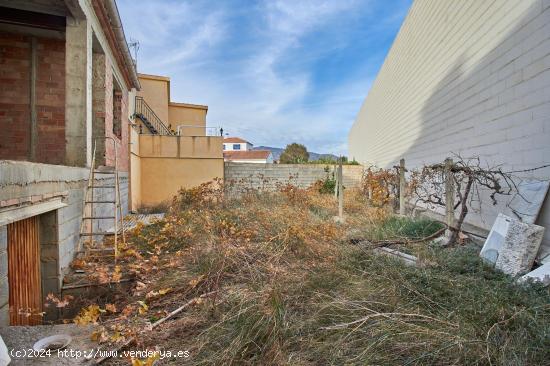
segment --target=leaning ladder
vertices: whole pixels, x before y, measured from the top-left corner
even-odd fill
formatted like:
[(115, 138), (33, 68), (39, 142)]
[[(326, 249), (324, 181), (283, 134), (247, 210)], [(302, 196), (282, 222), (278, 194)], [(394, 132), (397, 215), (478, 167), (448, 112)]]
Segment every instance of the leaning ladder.
[[(111, 137), (104, 138), (113, 142), (114, 158), (114, 170), (99, 170), (96, 166), (96, 155), (97, 141), (94, 141), (94, 146), (92, 159), (89, 176), (84, 196), (83, 209), (83, 214), (80, 229), (80, 236), (78, 252), (82, 252), (82, 245), (87, 237), (90, 244), (90, 250), (96, 249), (93, 239), (96, 236), (114, 235), (114, 251), (115, 265), (118, 257), (118, 234), (121, 233), (123, 243), (125, 243), (125, 235), (123, 223), (123, 219), (120, 190), (118, 164), (117, 141)], [(95, 216), (94, 204), (113, 204), (113, 215), (103, 216), (99, 215)], [(105, 200), (94, 198), (94, 189), (113, 189), (114, 200)], [(114, 174), (114, 184), (104, 185), (96, 185), (95, 174)], [(113, 231), (94, 231), (94, 227), (100, 227), (93, 223), (101, 220), (113, 220)]]

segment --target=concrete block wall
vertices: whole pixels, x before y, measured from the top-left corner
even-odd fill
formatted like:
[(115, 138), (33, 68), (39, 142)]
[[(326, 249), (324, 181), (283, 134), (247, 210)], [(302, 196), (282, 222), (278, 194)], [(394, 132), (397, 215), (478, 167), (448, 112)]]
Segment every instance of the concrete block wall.
[[(289, 183), (301, 188), (308, 188), (316, 182), (320, 180), (324, 180), (327, 176), (331, 176), (334, 170), (334, 166), (318, 164), (274, 164), (240, 163), (229, 162), (225, 164), (225, 181), (230, 192), (241, 192), (249, 189), (268, 190), (274, 190), (281, 186)], [(343, 165), (344, 187), (355, 187), (360, 184), (363, 174), (363, 167), (356, 165)]]
[[(83, 180), (79, 184), (69, 187), (66, 202), (67, 206), (57, 210), (57, 215), (59, 235), (59, 269), (62, 274), (67, 271), (77, 249), (82, 217), (85, 188), (88, 180)], [(121, 202), (123, 210), (123, 215), (128, 214), (128, 178), (127, 173), (120, 173), (119, 181), (120, 185)], [(94, 204), (94, 215), (99, 216), (112, 216), (114, 213), (114, 205), (109, 203), (103, 203), (99, 204)], [(110, 200), (114, 201), (114, 191), (111, 189), (94, 189), (94, 200), (106, 201)], [(93, 232), (112, 231), (113, 227), (113, 220), (95, 220)], [(95, 185), (114, 185), (114, 179), (113, 175), (102, 174), (100, 179), (96, 179)], [(95, 236), (94, 240), (100, 240), (101, 238)]]
[[(16, 211), (19, 206), (26, 207), (45, 202), (53, 196), (63, 195), (66, 206), (40, 215), (43, 286), (48, 291), (60, 288), (63, 275), (67, 271), (77, 249), (83, 210), (83, 203), (85, 190), (90, 169), (24, 162), (8, 161), (0, 161), (0, 210), (11, 210)], [(4, 298), (8, 296), (7, 285), (7, 265), (3, 265), (7, 258), (6, 251), (7, 243), (6, 226), (0, 226), (0, 325), (8, 324), (8, 306), (3, 306)], [(120, 173), (120, 181), (121, 201), (124, 215), (128, 213), (128, 173)], [(112, 204), (96, 204), (95, 214), (101, 216), (110, 216), (114, 213)], [(95, 197), (99, 200), (114, 200), (112, 189), (95, 189)], [(114, 181), (113, 175), (103, 174), (96, 180), (95, 185), (112, 185)], [(113, 220), (106, 220), (93, 230), (105, 231), (112, 229), (113, 225)]]
[[(50, 293), (56, 294), (60, 291), (59, 270), (59, 262), (57, 213), (56, 211), (51, 211), (40, 215), (39, 220), (40, 257), (41, 279), (42, 293), (46, 295)], [(58, 310), (51, 306), (44, 308), (46, 320), (54, 320)]]
[[(365, 164), (372, 164), (382, 167), (391, 167), (404, 157), (408, 168), (441, 161), (455, 153), (466, 157), (479, 156), (485, 165), (502, 165), (504, 170), (519, 170), (550, 164), (550, 42), (550, 2), (546, 0), (459, 1), (415, 0), (359, 113), (349, 135), (350, 156)], [(504, 209), (505, 201), (494, 207), (486, 198), (480, 215), (469, 214), (467, 220), (484, 228), (490, 228), (498, 212)], [(547, 227), (545, 241), (550, 246), (550, 200), (547, 199), (537, 223)], [(550, 178), (549, 168), (525, 176), (543, 179)]]

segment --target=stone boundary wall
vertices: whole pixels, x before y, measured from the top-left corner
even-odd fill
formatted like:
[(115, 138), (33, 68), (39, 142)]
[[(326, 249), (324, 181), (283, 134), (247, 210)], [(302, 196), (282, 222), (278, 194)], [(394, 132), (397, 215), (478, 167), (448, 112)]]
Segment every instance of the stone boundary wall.
[[(273, 164), (241, 163), (229, 162), (225, 164), (225, 181), (230, 191), (237, 192), (249, 189), (274, 190), (279, 186), (289, 183), (302, 188), (308, 188), (316, 182), (320, 180), (324, 180), (327, 176), (332, 176), (334, 169), (334, 165), (314, 164)], [(344, 186), (349, 188), (359, 186), (363, 175), (364, 168), (359, 165), (343, 165)]]

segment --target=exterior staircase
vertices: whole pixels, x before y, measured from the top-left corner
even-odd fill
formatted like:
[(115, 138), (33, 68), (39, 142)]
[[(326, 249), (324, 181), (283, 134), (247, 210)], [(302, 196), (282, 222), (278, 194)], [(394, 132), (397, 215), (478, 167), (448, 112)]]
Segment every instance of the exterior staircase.
[(166, 135), (175, 135), (175, 133), (169, 129), (165, 123), (160, 119), (149, 105), (145, 101), (143, 97), (137, 96), (135, 98), (135, 117), (139, 118), (147, 128), (151, 134)]

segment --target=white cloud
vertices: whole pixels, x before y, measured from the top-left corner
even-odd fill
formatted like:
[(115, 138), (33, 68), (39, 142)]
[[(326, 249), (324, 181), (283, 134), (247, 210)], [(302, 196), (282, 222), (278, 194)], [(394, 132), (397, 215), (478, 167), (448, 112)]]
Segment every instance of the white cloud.
[[(255, 6), (243, 6), (229, 2), (169, 1), (167, 5), (155, 0), (140, 1), (118, 0), (127, 36), (138, 39), (141, 44), (138, 65), (142, 72), (171, 76), (172, 98), (176, 101), (205, 104), (209, 105), (208, 125), (221, 126), (231, 135), (240, 135), (258, 145), (282, 146), (295, 141), (303, 143), (314, 152), (346, 153), (347, 135), (362, 101), (367, 93), (374, 75), (366, 70), (356, 70), (352, 77), (335, 81), (322, 89), (316, 87), (311, 63), (340, 46), (337, 39), (328, 40), (322, 47), (309, 47), (308, 38), (353, 14), (359, 6), (365, 7), (365, 1), (351, 0), (330, 1), (310, 0), (291, 0), (264, 1)], [(342, 34), (343, 42), (350, 42), (346, 35)]]
[(179, 38), (182, 40), (176, 45), (174, 45), (175, 50), (167, 55), (159, 57), (159, 61), (156, 65), (161, 67), (178, 62), (182, 62), (195, 59), (200, 58), (207, 47), (212, 47), (223, 39), (223, 24), (221, 21), (222, 16), (221, 12), (215, 12), (214, 14), (209, 14), (193, 33), (189, 36)]
[(342, 12), (352, 9), (356, 2), (352, 0), (330, 1), (306, 0), (301, 1), (291, 0), (280, 0), (276, 1), (268, 1), (264, 4), (269, 25), (271, 29), (277, 32), (291, 36), (298, 37), (330, 19), (332, 17)]
[(131, 38), (140, 41), (139, 66), (142, 70), (155, 70), (165, 68), (177, 63), (191, 62), (204, 57), (208, 50), (223, 40), (224, 30), (223, 18), (224, 14), (222, 10), (208, 11), (201, 3), (175, 1), (161, 2), (154, 0), (140, 1), (138, 6), (134, 1), (124, 0), (119, 2), (119, 6), (122, 10), (125, 32)]

